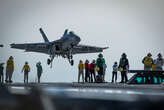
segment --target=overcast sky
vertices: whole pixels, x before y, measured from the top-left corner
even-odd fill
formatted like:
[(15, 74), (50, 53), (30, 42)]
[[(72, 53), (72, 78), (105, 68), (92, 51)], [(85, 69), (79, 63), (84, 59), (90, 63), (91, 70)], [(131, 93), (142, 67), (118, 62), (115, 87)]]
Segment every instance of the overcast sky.
[(111, 82), (111, 74), (113, 62), (119, 61), (120, 57), (123, 52), (127, 53), (128, 58), (130, 63), (130, 69), (143, 69), (142, 58), (150, 51), (153, 55), (154, 59), (160, 51), (164, 55), (164, 48), (163, 44), (164, 38), (164, 0), (0, 0), (0, 43), (5, 45), (5, 47), (0, 49), (0, 62), (6, 62), (10, 55), (14, 56), (15, 65), (15, 69), (13, 79), (16, 82), (23, 82), (23, 74), (21, 74), (21, 70), (23, 65), (25, 61), (28, 61), (31, 67), (30, 77), (29, 80), (34, 82), (36, 79), (36, 62), (41, 61), (42, 63), (44, 73), (41, 80), (45, 82), (73, 82), (77, 81), (77, 73), (78, 71), (77, 66), (80, 59), (85, 60), (87, 59), (91, 61), (92, 59), (97, 58), (97, 54), (90, 54), (76, 55), (74, 56), (75, 64), (72, 68), (67, 59), (59, 58), (54, 59), (52, 70), (46, 63), (49, 56), (47, 55), (35, 53), (26, 53), (22, 50), (10, 49), (9, 44), (15, 43), (44, 42), (38, 30), (41, 26), (49, 38), (48, 39), (52, 41), (60, 38), (66, 28), (73, 31), (82, 38), (81, 44), (85, 44), (90, 45), (103, 47), (107, 46), (111, 47), (103, 52), (108, 67), (107, 69), (106, 80)]

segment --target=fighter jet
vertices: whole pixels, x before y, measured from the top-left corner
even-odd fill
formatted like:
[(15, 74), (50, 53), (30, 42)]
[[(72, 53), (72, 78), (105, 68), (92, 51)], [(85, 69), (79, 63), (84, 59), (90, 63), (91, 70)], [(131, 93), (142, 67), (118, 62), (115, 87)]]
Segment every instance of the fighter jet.
[(2, 43), (1, 45), (0, 43), (0, 47), (3, 47)]
[(68, 33), (68, 29), (65, 30), (63, 36), (58, 40), (57, 40), (50, 42), (47, 37), (41, 27), (39, 30), (44, 40), (44, 43), (32, 43), (16, 44), (14, 43), (10, 45), (12, 47), (10, 48), (21, 49), (25, 50), (25, 52), (37, 52), (46, 54), (50, 55), (50, 58), (47, 59), (47, 64), (50, 65), (50, 63), (52, 68), (52, 62), (54, 58), (55, 57), (62, 56), (60, 57), (67, 58), (69, 62), (73, 67), (74, 62), (73, 57), (73, 55), (78, 54), (88, 53), (92, 53), (103, 52), (103, 50), (109, 48), (107, 47), (103, 47), (105, 48), (100, 47), (84, 45), (80, 45), (79, 42), (81, 41), (80, 37), (75, 34), (74, 32), (70, 31)]

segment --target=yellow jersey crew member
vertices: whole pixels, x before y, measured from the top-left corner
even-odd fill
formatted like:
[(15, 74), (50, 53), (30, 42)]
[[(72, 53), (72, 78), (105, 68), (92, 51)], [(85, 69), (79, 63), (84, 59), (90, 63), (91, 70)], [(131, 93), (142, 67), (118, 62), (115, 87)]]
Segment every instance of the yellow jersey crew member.
[(11, 81), (14, 70), (14, 58), (11, 56), (10, 56), (6, 64), (7, 64), (6, 67), (6, 78), (5, 82), (8, 83), (12, 83), (12, 79)]
[[(147, 56), (144, 57), (142, 61), (142, 62), (144, 65), (144, 70), (149, 71), (153, 70), (152, 69), (152, 65), (154, 70), (153, 60), (152, 55), (151, 53), (148, 53)], [(145, 79), (146, 77), (145, 83), (152, 83), (154, 79), (153, 80), (153, 75), (149, 73), (145, 73)]]
[(148, 53), (147, 56), (145, 56), (143, 60), (142, 59), (142, 63), (144, 64), (144, 70), (152, 70), (153, 61), (152, 56), (152, 54), (150, 53)]
[(80, 60), (78, 66), (78, 72), (79, 70), (78, 75), (78, 84), (80, 81), (81, 74), (82, 76), (82, 81), (84, 84), (84, 73), (85, 65), (84, 65), (82, 60)]
[(25, 62), (25, 64), (22, 69), (22, 73), (24, 70), (24, 83), (28, 83), (28, 75), (30, 71), (30, 65), (29, 67), (28, 62)]

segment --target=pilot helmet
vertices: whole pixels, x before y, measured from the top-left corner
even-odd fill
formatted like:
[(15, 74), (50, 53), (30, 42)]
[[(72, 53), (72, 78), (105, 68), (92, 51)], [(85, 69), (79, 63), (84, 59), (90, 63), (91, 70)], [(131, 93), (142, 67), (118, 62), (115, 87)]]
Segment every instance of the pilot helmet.
[(70, 31), (69, 34), (74, 34), (74, 32), (72, 31)]

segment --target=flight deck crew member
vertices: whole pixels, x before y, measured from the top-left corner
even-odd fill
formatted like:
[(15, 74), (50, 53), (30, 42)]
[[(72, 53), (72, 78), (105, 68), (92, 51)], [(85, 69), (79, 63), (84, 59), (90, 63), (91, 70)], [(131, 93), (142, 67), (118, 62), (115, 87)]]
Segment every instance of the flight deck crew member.
[(14, 57), (10, 56), (7, 62), (6, 71), (6, 80), (4, 81), (11, 83), (12, 83), (12, 79), (11, 81), (14, 70), (14, 63), (13, 58)]
[(116, 61), (113, 66), (112, 79), (112, 84), (114, 81), (114, 76), (115, 78), (115, 83), (117, 80), (117, 76), (118, 66)]
[(103, 82), (105, 82), (105, 77), (107, 66), (105, 63), (103, 66)]
[(154, 60), (154, 64), (156, 65), (156, 69), (159, 70), (163, 70), (164, 60), (161, 53), (159, 53), (158, 56), (158, 58)]
[(40, 83), (40, 78), (43, 72), (42, 65), (41, 67), (41, 62), (39, 62), (36, 64), (37, 70), (38, 83)]
[(152, 70), (152, 66), (153, 62), (152, 55), (151, 53), (148, 53), (147, 56), (144, 57), (142, 61), (142, 62), (144, 65), (144, 70)]
[(24, 70), (24, 83), (28, 83), (28, 75), (30, 71), (30, 65), (29, 67), (28, 62), (25, 62), (25, 64), (22, 69), (22, 73)]
[(88, 60), (86, 60), (85, 65), (85, 82), (90, 82), (90, 65)]
[(123, 69), (121, 71), (121, 82), (119, 83), (126, 83), (128, 81), (127, 72), (129, 69), (129, 62), (127, 58), (127, 55), (124, 53), (123, 53), (120, 60), (119, 64), (119, 68)]
[(3, 72), (4, 70), (4, 66), (3, 68), (4, 63), (0, 63), (0, 83), (3, 83), (4, 81), (4, 76)]
[[(164, 60), (161, 53), (160, 52), (157, 56), (159, 57), (153, 61), (155, 62), (153, 62), (156, 68), (156, 70), (162, 71), (163, 70)], [(163, 74), (159, 73), (157, 74), (156, 75), (158, 84), (159, 83), (161, 83), (160, 80), (160, 76)]]
[[(144, 65), (144, 70), (150, 71), (151, 69), (152, 71), (153, 61), (152, 54), (150, 53), (148, 53), (147, 56), (144, 57), (142, 61), (142, 62)], [(154, 82), (154, 80), (153, 75), (149, 73), (150, 74), (146, 73), (145, 74), (146, 79), (145, 83), (150, 83)], [(149, 79), (150, 76), (150, 81)], [(144, 80), (143, 78), (142, 80)]]
[(80, 60), (78, 66), (78, 72), (79, 70), (78, 75), (78, 84), (80, 81), (80, 77), (82, 74), (82, 81), (84, 84), (84, 73), (85, 65), (84, 65), (82, 60)]
[[(90, 65), (90, 69), (91, 75), (90, 74), (91, 80), (92, 84), (94, 82), (96, 82), (96, 73), (95, 75), (96, 62), (94, 59)], [(93, 82), (93, 80), (94, 80), (94, 81)]]
[(96, 67), (100, 68), (99, 69), (98, 74), (101, 78), (103, 82), (104, 80), (104, 75), (103, 77), (104, 73), (105, 61), (106, 60), (102, 57), (104, 56), (100, 53), (98, 56), (97, 60), (96, 61)]

